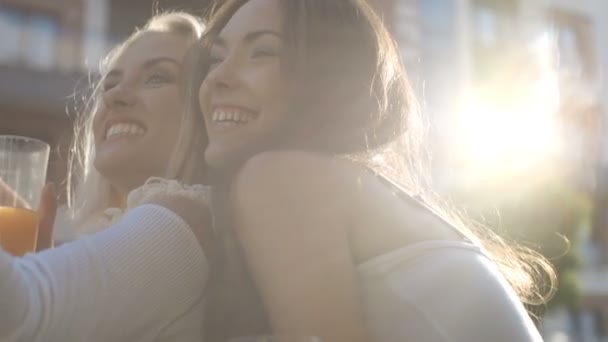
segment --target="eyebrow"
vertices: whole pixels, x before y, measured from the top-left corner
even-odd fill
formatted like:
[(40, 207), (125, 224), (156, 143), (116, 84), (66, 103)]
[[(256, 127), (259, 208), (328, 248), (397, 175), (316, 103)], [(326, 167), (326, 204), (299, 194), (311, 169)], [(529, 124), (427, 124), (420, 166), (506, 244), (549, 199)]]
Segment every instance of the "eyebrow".
[[(283, 40), (283, 36), (279, 33), (275, 31), (271, 30), (257, 30), (259, 31), (255, 31), (247, 33), (242, 40), (246, 42), (246, 43), (250, 43), (254, 41), (260, 37), (264, 35), (271, 35)], [(227, 45), (225, 40), (219, 36), (214, 39), (214, 44), (224, 47)]]
[[(177, 66), (177, 67), (181, 67), (182, 64), (178, 61), (170, 57), (156, 57), (158, 58), (153, 58), (145, 61), (142, 66), (143, 69), (148, 69), (158, 64), (168, 62)], [(121, 75), (123, 72), (122, 70), (114, 69), (109, 72), (108, 72), (104, 78), (107, 78)]]

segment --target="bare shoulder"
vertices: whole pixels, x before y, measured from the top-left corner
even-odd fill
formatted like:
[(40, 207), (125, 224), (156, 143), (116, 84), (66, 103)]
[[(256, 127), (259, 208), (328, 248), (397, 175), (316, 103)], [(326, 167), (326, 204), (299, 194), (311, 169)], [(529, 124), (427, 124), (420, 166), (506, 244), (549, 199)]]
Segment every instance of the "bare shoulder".
[[(351, 206), (348, 164), (327, 156), (299, 151), (273, 151), (256, 155), (243, 165), (231, 189), (231, 201), (236, 234), (270, 317), (272, 327), (277, 331), (290, 332), (329, 331), (341, 329), (353, 335), (366, 333), (359, 330), (364, 326), (356, 284), (356, 276), (349, 241), (349, 213)], [(351, 336), (334, 340), (352, 341)]]
[(350, 206), (353, 189), (351, 180), (355, 180), (354, 171), (344, 162), (328, 156), (307, 152), (290, 150), (265, 152), (254, 156), (244, 164), (238, 173), (231, 189), (231, 199), (237, 214), (252, 215), (258, 216), (262, 213), (272, 211), (271, 213), (276, 219), (280, 215), (289, 213), (293, 219), (310, 220), (312, 215), (322, 216), (329, 221), (339, 218), (344, 220)]

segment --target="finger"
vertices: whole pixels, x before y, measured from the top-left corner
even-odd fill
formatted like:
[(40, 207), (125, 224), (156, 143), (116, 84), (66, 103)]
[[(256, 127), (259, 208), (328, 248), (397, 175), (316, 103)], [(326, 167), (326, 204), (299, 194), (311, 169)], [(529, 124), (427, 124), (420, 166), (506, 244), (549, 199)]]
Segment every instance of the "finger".
[(40, 205), (38, 211), (40, 218), (38, 229), (37, 250), (38, 251), (53, 247), (54, 240), (53, 239), (54, 224), (57, 208), (57, 200), (55, 187), (53, 183), (47, 183), (42, 191)]

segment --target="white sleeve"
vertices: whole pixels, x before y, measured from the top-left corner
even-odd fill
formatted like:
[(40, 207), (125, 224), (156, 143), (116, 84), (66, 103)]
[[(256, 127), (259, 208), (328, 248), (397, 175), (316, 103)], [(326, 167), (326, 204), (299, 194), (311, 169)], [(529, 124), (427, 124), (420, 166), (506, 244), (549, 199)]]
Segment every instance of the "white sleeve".
[(30, 254), (23, 258), (13, 258), (0, 249), (0, 341), (122, 341), (147, 340), (200, 302), (208, 274), (208, 265), (204, 253), (191, 229), (179, 216), (164, 207), (148, 204), (129, 211), (120, 222), (101, 232), (41, 253)]

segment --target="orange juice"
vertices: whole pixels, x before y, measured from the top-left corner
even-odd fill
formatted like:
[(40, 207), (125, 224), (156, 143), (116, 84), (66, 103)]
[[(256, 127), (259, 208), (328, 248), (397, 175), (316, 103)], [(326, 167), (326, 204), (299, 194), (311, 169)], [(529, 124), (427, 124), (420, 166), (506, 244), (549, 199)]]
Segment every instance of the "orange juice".
[(39, 217), (36, 212), (30, 210), (10, 207), (0, 207), (0, 244), (4, 250), (13, 255), (17, 256), (21, 256), (27, 253), (35, 250), (37, 238)]

